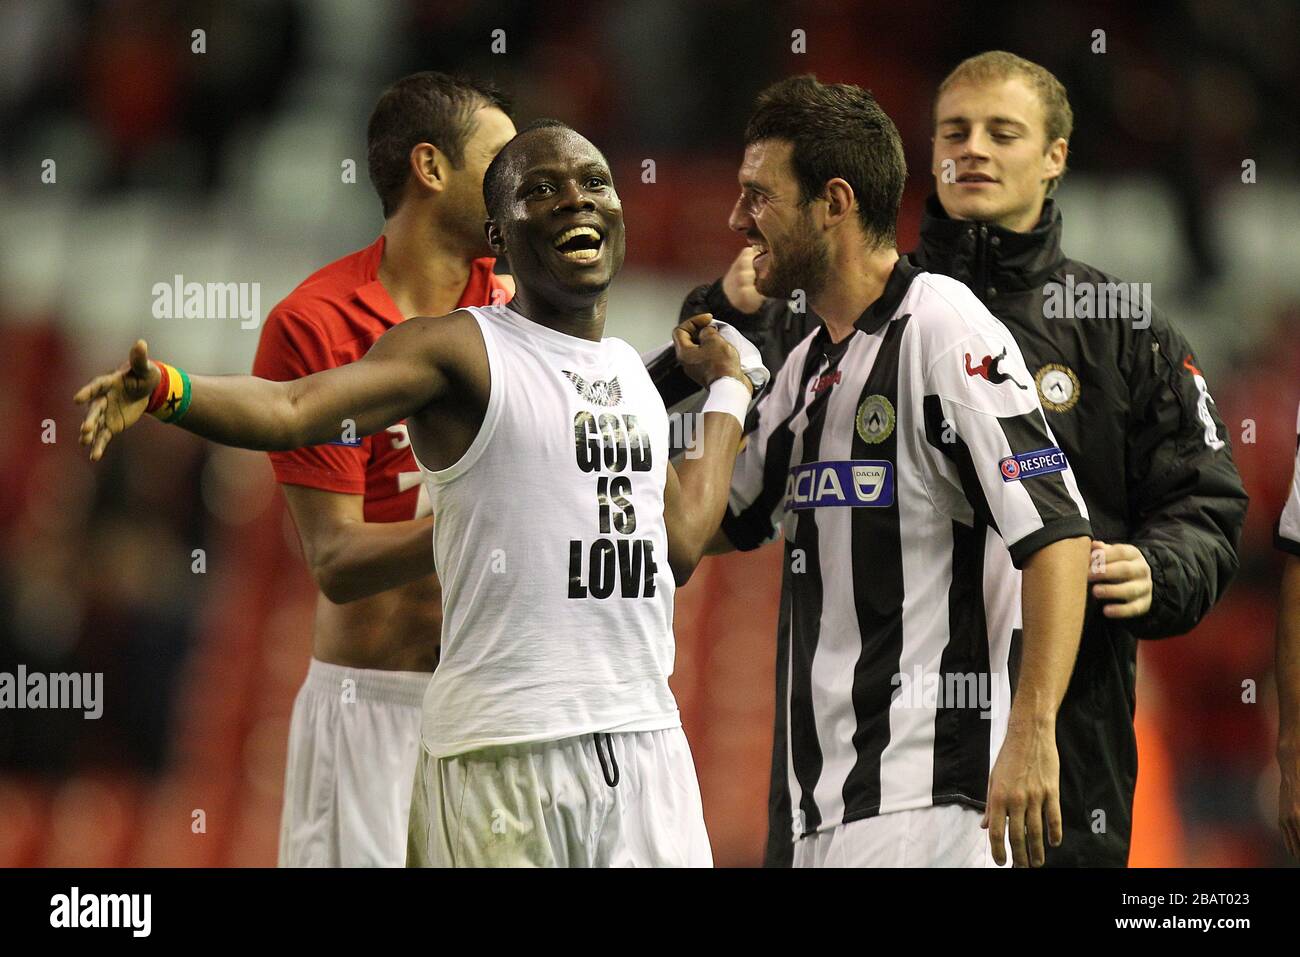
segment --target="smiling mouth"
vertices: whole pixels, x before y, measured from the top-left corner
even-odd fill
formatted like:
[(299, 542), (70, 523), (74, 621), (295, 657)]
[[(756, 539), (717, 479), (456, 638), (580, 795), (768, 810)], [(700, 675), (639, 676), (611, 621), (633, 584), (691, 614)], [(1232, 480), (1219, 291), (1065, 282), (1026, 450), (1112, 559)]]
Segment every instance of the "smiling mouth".
[(598, 230), (590, 226), (577, 226), (566, 229), (552, 240), (552, 245), (562, 258), (572, 263), (590, 263), (600, 256), (603, 246), (603, 237)]

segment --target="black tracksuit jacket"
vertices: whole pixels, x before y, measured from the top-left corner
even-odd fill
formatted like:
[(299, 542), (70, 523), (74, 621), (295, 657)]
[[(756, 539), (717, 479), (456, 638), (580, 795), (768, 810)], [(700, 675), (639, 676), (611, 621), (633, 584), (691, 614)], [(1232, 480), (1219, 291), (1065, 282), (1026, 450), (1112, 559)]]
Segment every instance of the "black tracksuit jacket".
[[(1064, 841), (1046, 852), (1048, 866), (1125, 866), (1128, 858), (1137, 763), (1134, 717), (1137, 641), (1181, 635), (1194, 627), (1221, 596), (1238, 567), (1238, 545), (1248, 500), (1231, 456), (1231, 444), (1190, 345), (1157, 309), (1138, 314), (1130, 285), (1061, 253), (1061, 213), (1049, 199), (1034, 230), (1019, 234), (998, 226), (950, 219), (932, 196), (923, 218), (920, 248), (909, 257), (923, 269), (962, 280), (1011, 331), (1035, 380), (1048, 422), (1068, 459), (1088, 508), (1095, 539), (1137, 545), (1152, 569), (1153, 603), (1140, 619), (1105, 619), (1099, 602), (1089, 597), (1078, 659), (1057, 720)], [(785, 356), (819, 321), (810, 314), (793, 314), (783, 301), (770, 301), (753, 317), (736, 312), (716, 284), (694, 289), (682, 307), (683, 316), (705, 310), (737, 326), (757, 344), (774, 376)], [(792, 856), (784, 754), (774, 755), (765, 864), (788, 867)]]

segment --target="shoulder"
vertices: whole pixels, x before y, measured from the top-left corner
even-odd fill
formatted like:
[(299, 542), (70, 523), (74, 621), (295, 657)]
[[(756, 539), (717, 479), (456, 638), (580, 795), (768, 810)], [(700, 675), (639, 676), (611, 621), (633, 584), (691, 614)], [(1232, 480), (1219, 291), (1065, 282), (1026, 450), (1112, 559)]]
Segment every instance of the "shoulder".
[(452, 342), (474, 337), (477, 332), (481, 336), (480, 325), (471, 308), (460, 308), (442, 316), (420, 316), (412, 317), (398, 324), (388, 331), (383, 338), (394, 338), (425, 341), (445, 341)]
[(1086, 280), (1096, 282), (1121, 282), (1120, 278), (1108, 273), (1100, 268), (1076, 259), (1066, 256), (1053, 268), (1053, 277), (1059, 281), (1066, 276), (1073, 276), (1076, 281)]
[(641, 355), (630, 343), (620, 337), (606, 336), (601, 340), (605, 347), (621, 361), (631, 359), (641, 364)]
[(325, 300), (336, 300), (343, 296), (349, 296), (360, 286), (374, 279), (377, 265), (376, 250), (373, 245), (344, 256), (320, 268), (306, 278), (287, 296), (285, 301), (306, 302)]
[(1158, 345), (1175, 363), (1191, 357), (1192, 350), (1184, 334), (1166, 312), (1156, 307), (1150, 283), (1128, 281), (1081, 261), (1067, 259), (1053, 275), (1053, 293), (1064, 300), (1073, 298), (1074, 302), (1062, 302), (1063, 306), (1079, 309), (1086, 298), (1092, 325), (1119, 343), (1118, 353), (1126, 369), (1131, 370)]
[(626, 382), (629, 377), (645, 380), (647, 387), (654, 389), (654, 379), (649, 370), (647, 360), (660, 354), (658, 349), (651, 350), (643, 355), (630, 343), (619, 337), (605, 337), (602, 342), (611, 365), (611, 372), (616, 373), (615, 378), (622, 376)]
[(913, 281), (899, 310), (899, 314), (909, 314), (908, 325), (915, 343), (925, 355), (935, 357), (959, 343), (975, 338), (1008, 345), (1014, 342), (1009, 330), (988, 309), (965, 284), (953, 278), (931, 273), (920, 273)]
[(907, 333), (911, 336), (913, 354), (920, 367), (922, 388), (978, 412), (1001, 416), (1023, 414), (1038, 406), (1037, 394), (1019, 348), (1008, 328), (995, 317), (964, 284), (952, 278), (924, 273), (915, 280), (899, 313), (911, 311)]
[(1077, 313), (1084, 299), (1089, 299), (1087, 319), (1111, 320), (1105, 327), (1120, 331), (1131, 330), (1138, 333), (1179, 336), (1177, 328), (1167, 315), (1155, 309), (1151, 283), (1130, 281), (1078, 260), (1066, 259), (1055, 270), (1045, 289), (1045, 297), (1050, 294), (1076, 301), (1071, 303)]
[(266, 325), (313, 326), (324, 339), (338, 339), (352, 337), (356, 334), (347, 319), (355, 309), (356, 290), (371, 280), (375, 247), (371, 246), (342, 257), (317, 270), (297, 285), (266, 315)]
[(315, 284), (338, 284), (345, 288), (354, 288), (377, 279), (386, 241), (382, 234), (367, 246), (347, 254), (323, 266), (304, 280), (301, 286), (309, 286)]
[(420, 316), (412, 317), (394, 326), (377, 339), (365, 356), (365, 360), (379, 362), (404, 375), (424, 376), (435, 370), (466, 379), (483, 373), (486, 368), (488, 347), (484, 329), (470, 310), (462, 308), (442, 316)]
[(277, 378), (283, 378), (276, 372), (281, 369), (301, 372), (306, 369), (317, 371), (339, 363), (335, 340), (321, 323), (298, 311), (291, 303), (282, 302), (270, 311), (261, 327), (254, 363), (254, 374)]

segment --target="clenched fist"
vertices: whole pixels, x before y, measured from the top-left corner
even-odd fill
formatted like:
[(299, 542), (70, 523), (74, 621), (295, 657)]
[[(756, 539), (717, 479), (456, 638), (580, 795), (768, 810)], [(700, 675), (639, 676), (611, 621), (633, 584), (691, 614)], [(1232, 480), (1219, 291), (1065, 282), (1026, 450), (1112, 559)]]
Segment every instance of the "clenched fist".
[(712, 316), (706, 312), (689, 318), (674, 329), (673, 337), (677, 357), (683, 369), (693, 381), (706, 388), (719, 378), (732, 377), (744, 382), (752, 390), (752, 383), (742, 371), (739, 353), (712, 325)]

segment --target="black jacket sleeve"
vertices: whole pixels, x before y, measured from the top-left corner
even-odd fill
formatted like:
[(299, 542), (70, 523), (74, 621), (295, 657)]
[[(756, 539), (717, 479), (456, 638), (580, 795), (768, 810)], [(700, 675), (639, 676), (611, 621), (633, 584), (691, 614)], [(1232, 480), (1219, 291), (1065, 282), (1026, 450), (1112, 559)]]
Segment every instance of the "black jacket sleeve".
[(1156, 312), (1149, 328), (1133, 336), (1129, 360), (1130, 426), (1126, 453), (1133, 533), (1129, 540), (1140, 549), (1151, 568), (1153, 587), (1152, 607), (1146, 615), (1123, 622), (1136, 638), (1161, 638), (1182, 634), (1192, 629), (1220, 598), (1239, 566), (1238, 547), (1248, 499), (1232, 457), (1229, 433), (1217, 411), (1190, 345)]

